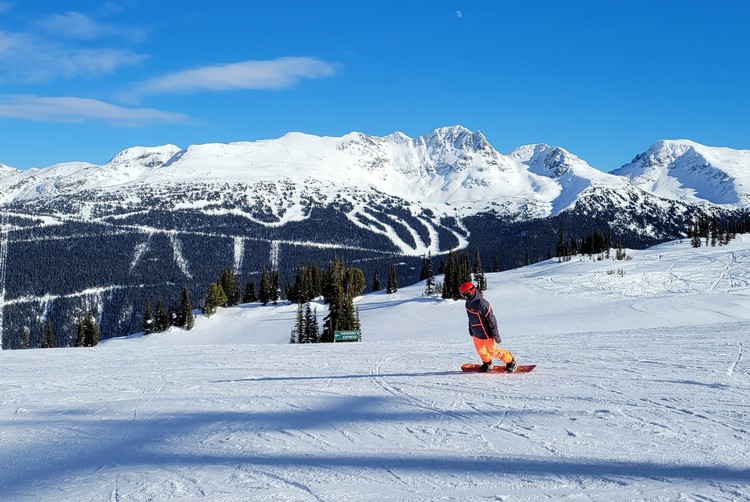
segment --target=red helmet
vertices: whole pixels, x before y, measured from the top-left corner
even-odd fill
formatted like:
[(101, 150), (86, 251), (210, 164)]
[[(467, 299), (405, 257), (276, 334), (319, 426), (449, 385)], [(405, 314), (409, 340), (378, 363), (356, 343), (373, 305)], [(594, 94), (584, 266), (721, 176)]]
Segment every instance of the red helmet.
[(476, 288), (473, 283), (469, 282), (465, 282), (459, 286), (459, 291), (460, 295), (465, 298), (473, 296), (476, 291)]

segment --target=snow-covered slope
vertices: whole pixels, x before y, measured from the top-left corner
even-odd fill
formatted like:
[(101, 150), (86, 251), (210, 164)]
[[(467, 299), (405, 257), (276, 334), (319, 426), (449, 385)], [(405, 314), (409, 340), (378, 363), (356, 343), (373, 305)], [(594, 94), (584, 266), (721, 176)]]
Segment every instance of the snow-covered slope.
[(489, 276), (488, 296), (498, 316), (504, 345), (522, 362), (539, 363), (535, 372), (526, 375), (462, 374), (459, 365), (478, 359), (467, 333), (463, 303), (422, 297), (423, 284), (402, 288), (392, 296), (376, 292), (357, 299), (365, 335), (362, 343), (306, 345), (286, 344), (296, 314), (294, 306), (243, 306), (220, 310), (211, 319), (198, 318), (194, 329), (107, 341), (94, 348), (21, 350), (2, 353), (0, 411), (0, 500), (9, 502), (105, 500), (120, 501), (173, 500), (260, 501), (273, 500), (528, 501), (551, 500), (643, 501), (750, 500), (750, 417), (747, 412), (750, 371), (747, 336), (750, 325), (750, 236), (744, 235), (725, 246), (694, 249), (686, 242), (672, 242), (642, 251), (628, 251), (631, 261), (581, 259), (563, 263), (552, 261)]
[(731, 207), (750, 207), (750, 150), (736, 150), (728, 148), (710, 147), (686, 140), (660, 141), (651, 146), (645, 153), (639, 155), (630, 163), (613, 172), (613, 174), (629, 178), (637, 186), (660, 197), (688, 202), (695, 204), (713, 204)]

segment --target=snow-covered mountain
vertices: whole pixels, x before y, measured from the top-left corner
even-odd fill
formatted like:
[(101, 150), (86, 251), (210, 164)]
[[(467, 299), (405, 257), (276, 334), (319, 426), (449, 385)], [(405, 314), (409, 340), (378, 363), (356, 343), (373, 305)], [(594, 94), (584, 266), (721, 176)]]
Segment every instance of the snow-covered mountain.
[[(323, 267), (334, 255), (343, 256), (370, 277), (397, 264), (402, 280), (415, 280), (424, 256), (440, 259), (449, 252), (473, 250), (497, 271), (551, 257), (561, 234), (580, 243), (595, 231), (603, 231), (627, 246), (639, 247), (683, 236), (704, 215), (727, 217), (733, 209), (750, 207), (747, 152), (711, 148), (684, 142), (660, 142), (617, 173), (603, 173), (563, 148), (540, 144), (523, 146), (502, 155), (479, 133), (454, 125), (412, 139), (399, 132), (381, 138), (353, 132), (342, 137), (321, 137), (294, 132), (273, 140), (192, 145), (184, 149), (174, 145), (127, 148), (102, 165), (74, 161), (25, 171), (0, 166), (0, 315), (0, 335), (4, 347), (17, 347), (28, 319), (57, 318), (59, 344), (71, 344), (79, 312), (97, 311), (104, 338), (130, 332), (141, 324), (144, 305), (158, 297), (173, 298), (184, 285), (198, 298), (226, 266), (243, 282), (257, 279), (258, 272), (271, 267), (283, 278), (294, 276), (296, 266), (312, 262)], [(44, 269), (56, 269), (57, 275), (40, 277)]]
[(613, 174), (626, 177), (635, 185), (660, 197), (687, 202), (693, 204), (711, 204), (728, 207), (750, 207), (750, 150), (736, 150), (728, 148), (710, 147), (686, 140), (660, 141), (651, 146), (646, 152), (639, 155), (630, 163), (613, 172)]
[[(325, 204), (346, 193), (362, 195), (362, 191), (393, 197), (455, 217), (484, 211), (533, 218), (555, 216), (597, 191), (627, 192), (626, 200), (659, 198), (683, 202), (740, 207), (750, 206), (750, 152), (707, 147), (686, 141), (661, 141), (613, 174), (603, 173), (562, 148), (542, 144), (522, 146), (505, 155), (495, 150), (480, 132), (472, 132), (460, 126), (440, 128), (427, 135), (412, 139), (398, 132), (382, 138), (353, 132), (342, 137), (320, 137), (292, 132), (276, 140), (194, 145), (183, 150), (173, 145), (128, 148), (101, 166), (85, 163), (66, 163), (39, 170), (19, 171), (2, 166), (0, 184), (3, 203), (61, 196), (69, 198), (85, 193), (86, 206), (97, 200), (96, 194), (127, 194), (128, 204), (137, 206), (139, 194), (166, 193), (183, 208), (188, 206), (173, 185), (190, 186), (197, 189), (230, 183), (242, 185), (251, 197), (245, 198), (249, 206), (264, 205), (276, 216), (276, 224), (300, 218), (307, 212), (298, 208), (314, 201)], [(276, 210), (278, 193), (291, 190), (282, 215)], [(192, 189), (191, 203), (200, 207), (199, 198)]]
[[(459, 217), (485, 211), (528, 218), (555, 216), (597, 193), (617, 193), (630, 203), (664, 199), (692, 204), (715, 204), (734, 207), (750, 207), (750, 152), (708, 147), (685, 141), (661, 141), (613, 174), (601, 172), (564, 149), (541, 144), (522, 146), (505, 155), (494, 149), (480, 132), (473, 132), (460, 126), (439, 128), (429, 134), (412, 139), (399, 132), (381, 138), (353, 132), (342, 137), (320, 137), (294, 132), (277, 139), (262, 141), (192, 145), (183, 150), (173, 145), (128, 148), (101, 166), (84, 163), (66, 163), (39, 170), (19, 171), (8, 168), (0, 169), (1, 203), (7, 203), (62, 196), (72, 200), (85, 193), (78, 207), (90, 207), (104, 193), (109, 205), (113, 194), (136, 210), (144, 198), (165, 197), (181, 208), (206, 206), (197, 192), (229, 183), (246, 191), (244, 201), (233, 201), (240, 206), (264, 207), (266, 213), (273, 215), (267, 222), (277, 224), (303, 219), (311, 202), (326, 204), (342, 196), (357, 206), (372, 193), (377, 198), (394, 197), (413, 205), (415, 214), (426, 208), (436, 213)], [(180, 196), (191, 186), (189, 201)], [(288, 194), (280, 205), (279, 192)]]
[(18, 174), (18, 170), (12, 167), (6, 165), (2, 163), (0, 163), (0, 178), (13, 175)]

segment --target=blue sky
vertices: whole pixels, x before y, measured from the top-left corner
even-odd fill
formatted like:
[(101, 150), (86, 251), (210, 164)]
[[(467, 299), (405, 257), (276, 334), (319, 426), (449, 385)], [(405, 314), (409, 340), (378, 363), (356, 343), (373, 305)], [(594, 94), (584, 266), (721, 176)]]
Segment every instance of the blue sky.
[(520, 145), (541, 142), (565, 148), (605, 172), (621, 166), (659, 139), (689, 139), (708, 145), (750, 150), (750, 39), (748, 26), (749, 1), (573, 1), (432, 0), (288, 1), (184, 0), (44, 1), (0, 0), (0, 162), (22, 169), (75, 160), (102, 164), (126, 147), (171, 144), (184, 148), (191, 144), (272, 139), (291, 131), (338, 137), (352, 131), (381, 136), (400, 131), (414, 138), (438, 128), (457, 124), (483, 132), (493, 146), (504, 154)]

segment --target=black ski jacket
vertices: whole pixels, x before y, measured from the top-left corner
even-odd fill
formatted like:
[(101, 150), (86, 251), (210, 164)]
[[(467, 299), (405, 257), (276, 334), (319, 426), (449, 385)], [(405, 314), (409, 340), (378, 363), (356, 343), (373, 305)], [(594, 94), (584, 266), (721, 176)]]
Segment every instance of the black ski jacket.
[(501, 340), (495, 316), (489, 303), (483, 296), (481, 292), (477, 290), (473, 297), (466, 299), (465, 307), (468, 315), (469, 325), (469, 332), (471, 336), (481, 339), (485, 339), (494, 338), (498, 344)]

